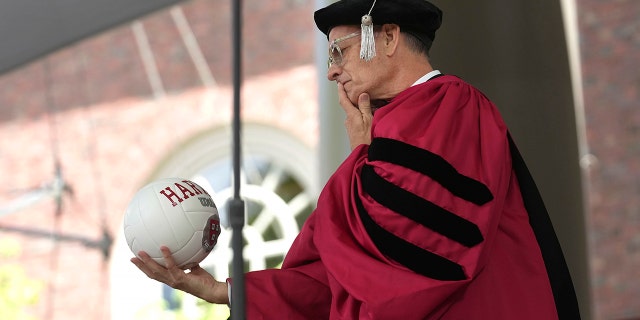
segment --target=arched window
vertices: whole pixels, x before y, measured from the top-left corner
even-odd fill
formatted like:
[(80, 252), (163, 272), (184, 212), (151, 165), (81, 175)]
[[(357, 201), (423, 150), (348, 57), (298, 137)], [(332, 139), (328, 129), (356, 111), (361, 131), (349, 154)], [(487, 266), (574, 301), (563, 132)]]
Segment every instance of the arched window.
[[(302, 224), (315, 206), (317, 191), (315, 157), (311, 148), (289, 134), (273, 127), (255, 124), (244, 124), (242, 134), (241, 195), (245, 203), (245, 225), (243, 235), (246, 244), (243, 253), (245, 260), (246, 271), (278, 267), (299, 231)], [(149, 181), (165, 177), (182, 177), (193, 180), (208, 190), (212, 195), (220, 213), (223, 230), (215, 248), (201, 264), (220, 281), (229, 277), (232, 255), (230, 246), (231, 230), (228, 221), (228, 208), (227, 201), (233, 197), (233, 178), (231, 136), (229, 127), (225, 127), (202, 133), (184, 143), (159, 164)], [(131, 255), (125, 241), (119, 238), (115, 245), (112, 272), (120, 274), (112, 277), (112, 313), (114, 319), (136, 319), (138, 314), (142, 318), (168, 309), (172, 309), (198, 320), (198, 314), (203, 312), (196, 305), (197, 299), (177, 292), (172, 289), (146, 279), (125, 257), (118, 259), (117, 255)], [(145, 282), (139, 286), (130, 281)], [(130, 264), (121, 267), (116, 264)]]

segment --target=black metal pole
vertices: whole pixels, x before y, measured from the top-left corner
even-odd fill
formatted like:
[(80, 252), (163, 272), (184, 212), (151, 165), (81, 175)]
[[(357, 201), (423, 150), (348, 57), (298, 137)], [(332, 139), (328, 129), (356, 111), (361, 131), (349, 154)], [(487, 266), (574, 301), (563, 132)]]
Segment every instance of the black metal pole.
[(233, 253), (232, 273), (231, 308), (231, 319), (236, 320), (245, 320), (245, 287), (244, 276), (243, 241), (242, 230), (245, 222), (244, 215), (244, 203), (240, 196), (241, 140), (240, 102), (241, 88), (241, 63), (242, 59), (241, 48), (241, 37), (242, 33), (241, 26), (241, 0), (232, 0), (233, 36), (233, 142), (232, 150), (233, 154), (233, 167), (234, 175), (233, 179), (234, 195), (229, 205), (230, 215), (230, 222), (232, 229), (232, 238), (231, 242)]

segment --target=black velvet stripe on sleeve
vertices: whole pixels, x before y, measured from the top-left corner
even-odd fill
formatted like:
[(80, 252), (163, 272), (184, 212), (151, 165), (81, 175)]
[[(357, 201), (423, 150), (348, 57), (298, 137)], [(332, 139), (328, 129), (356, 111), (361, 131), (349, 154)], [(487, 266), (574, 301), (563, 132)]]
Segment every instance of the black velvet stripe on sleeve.
[(375, 201), (389, 209), (410, 219), (442, 235), (467, 247), (472, 247), (482, 242), (483, 237), (478, 227), (473, 223), (433, 203), (389, 182), (377, 174), (371, 166), (365, 165), (362, 169), (361, 174), (363, 191), (370, 195)]
[[(358, 196), (355, 199), (359, 215), (368, 234), (376, 246), (384, 255), (417, 273), (433, 279), (445, 281), (453, 281), (466, 279), (463, 269), (460, 265), (445, 258), (416, 246), (394, 235), (378, 225), (369, 215)], [(356, 194), (358, 194), (356, 185)]]
[(386, 138), (375, 138), (370, 145), (368, 153), (368, 159), (372, 161), (377, 160), (388, 162), (402, 166), (424, 174), (436, 181), (456, 196), (478, 205), (482, 205), (492, 200), (493, 196), (488, 188), (481, 182), (460, 174), (453, 166), (440, 156), (431, 152), (397, 140)]

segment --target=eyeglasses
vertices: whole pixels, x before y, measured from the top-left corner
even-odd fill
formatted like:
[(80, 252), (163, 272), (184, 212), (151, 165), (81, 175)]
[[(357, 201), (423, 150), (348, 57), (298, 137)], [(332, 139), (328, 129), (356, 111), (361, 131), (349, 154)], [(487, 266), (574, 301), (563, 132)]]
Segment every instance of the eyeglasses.
[(361, 31), (358, 31), (333, 40), (330, 43), (329, 47), (328, 66), (329, 69), (333, 65), (342, 65), (343, 61), (342, 49), (340, 48), (338, 44), (343, 41), (357, 36), (361, 35)]

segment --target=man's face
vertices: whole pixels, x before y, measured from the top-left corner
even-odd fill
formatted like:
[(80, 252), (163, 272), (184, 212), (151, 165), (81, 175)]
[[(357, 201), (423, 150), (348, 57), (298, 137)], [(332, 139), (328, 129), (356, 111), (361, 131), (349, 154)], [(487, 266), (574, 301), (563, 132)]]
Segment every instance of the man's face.
[(360, 35), (354, 36), (351, 34), (360, 32), (360, 28), (355, 26), (339, 26), (333, 28), (329, 34), (329, 44), (334, 43), (334, 52), (333, 56), (337, 56), (335, 52), (338, 48), (341, 53), (341, 61), (335, 61), (330, 64), (327, 74), (327, 78), (331, 81), (342, 83), (349, 99), (355, 105), (357, 105), (358, 97), (361, 93), (368, 93), (374, 100), (381, 91), (381, 85), (380, 80), (383, 69), (379, 64), (379, 58), (377, 54), (371, 61), (365, 61), (359, 58), (361, 37)]

